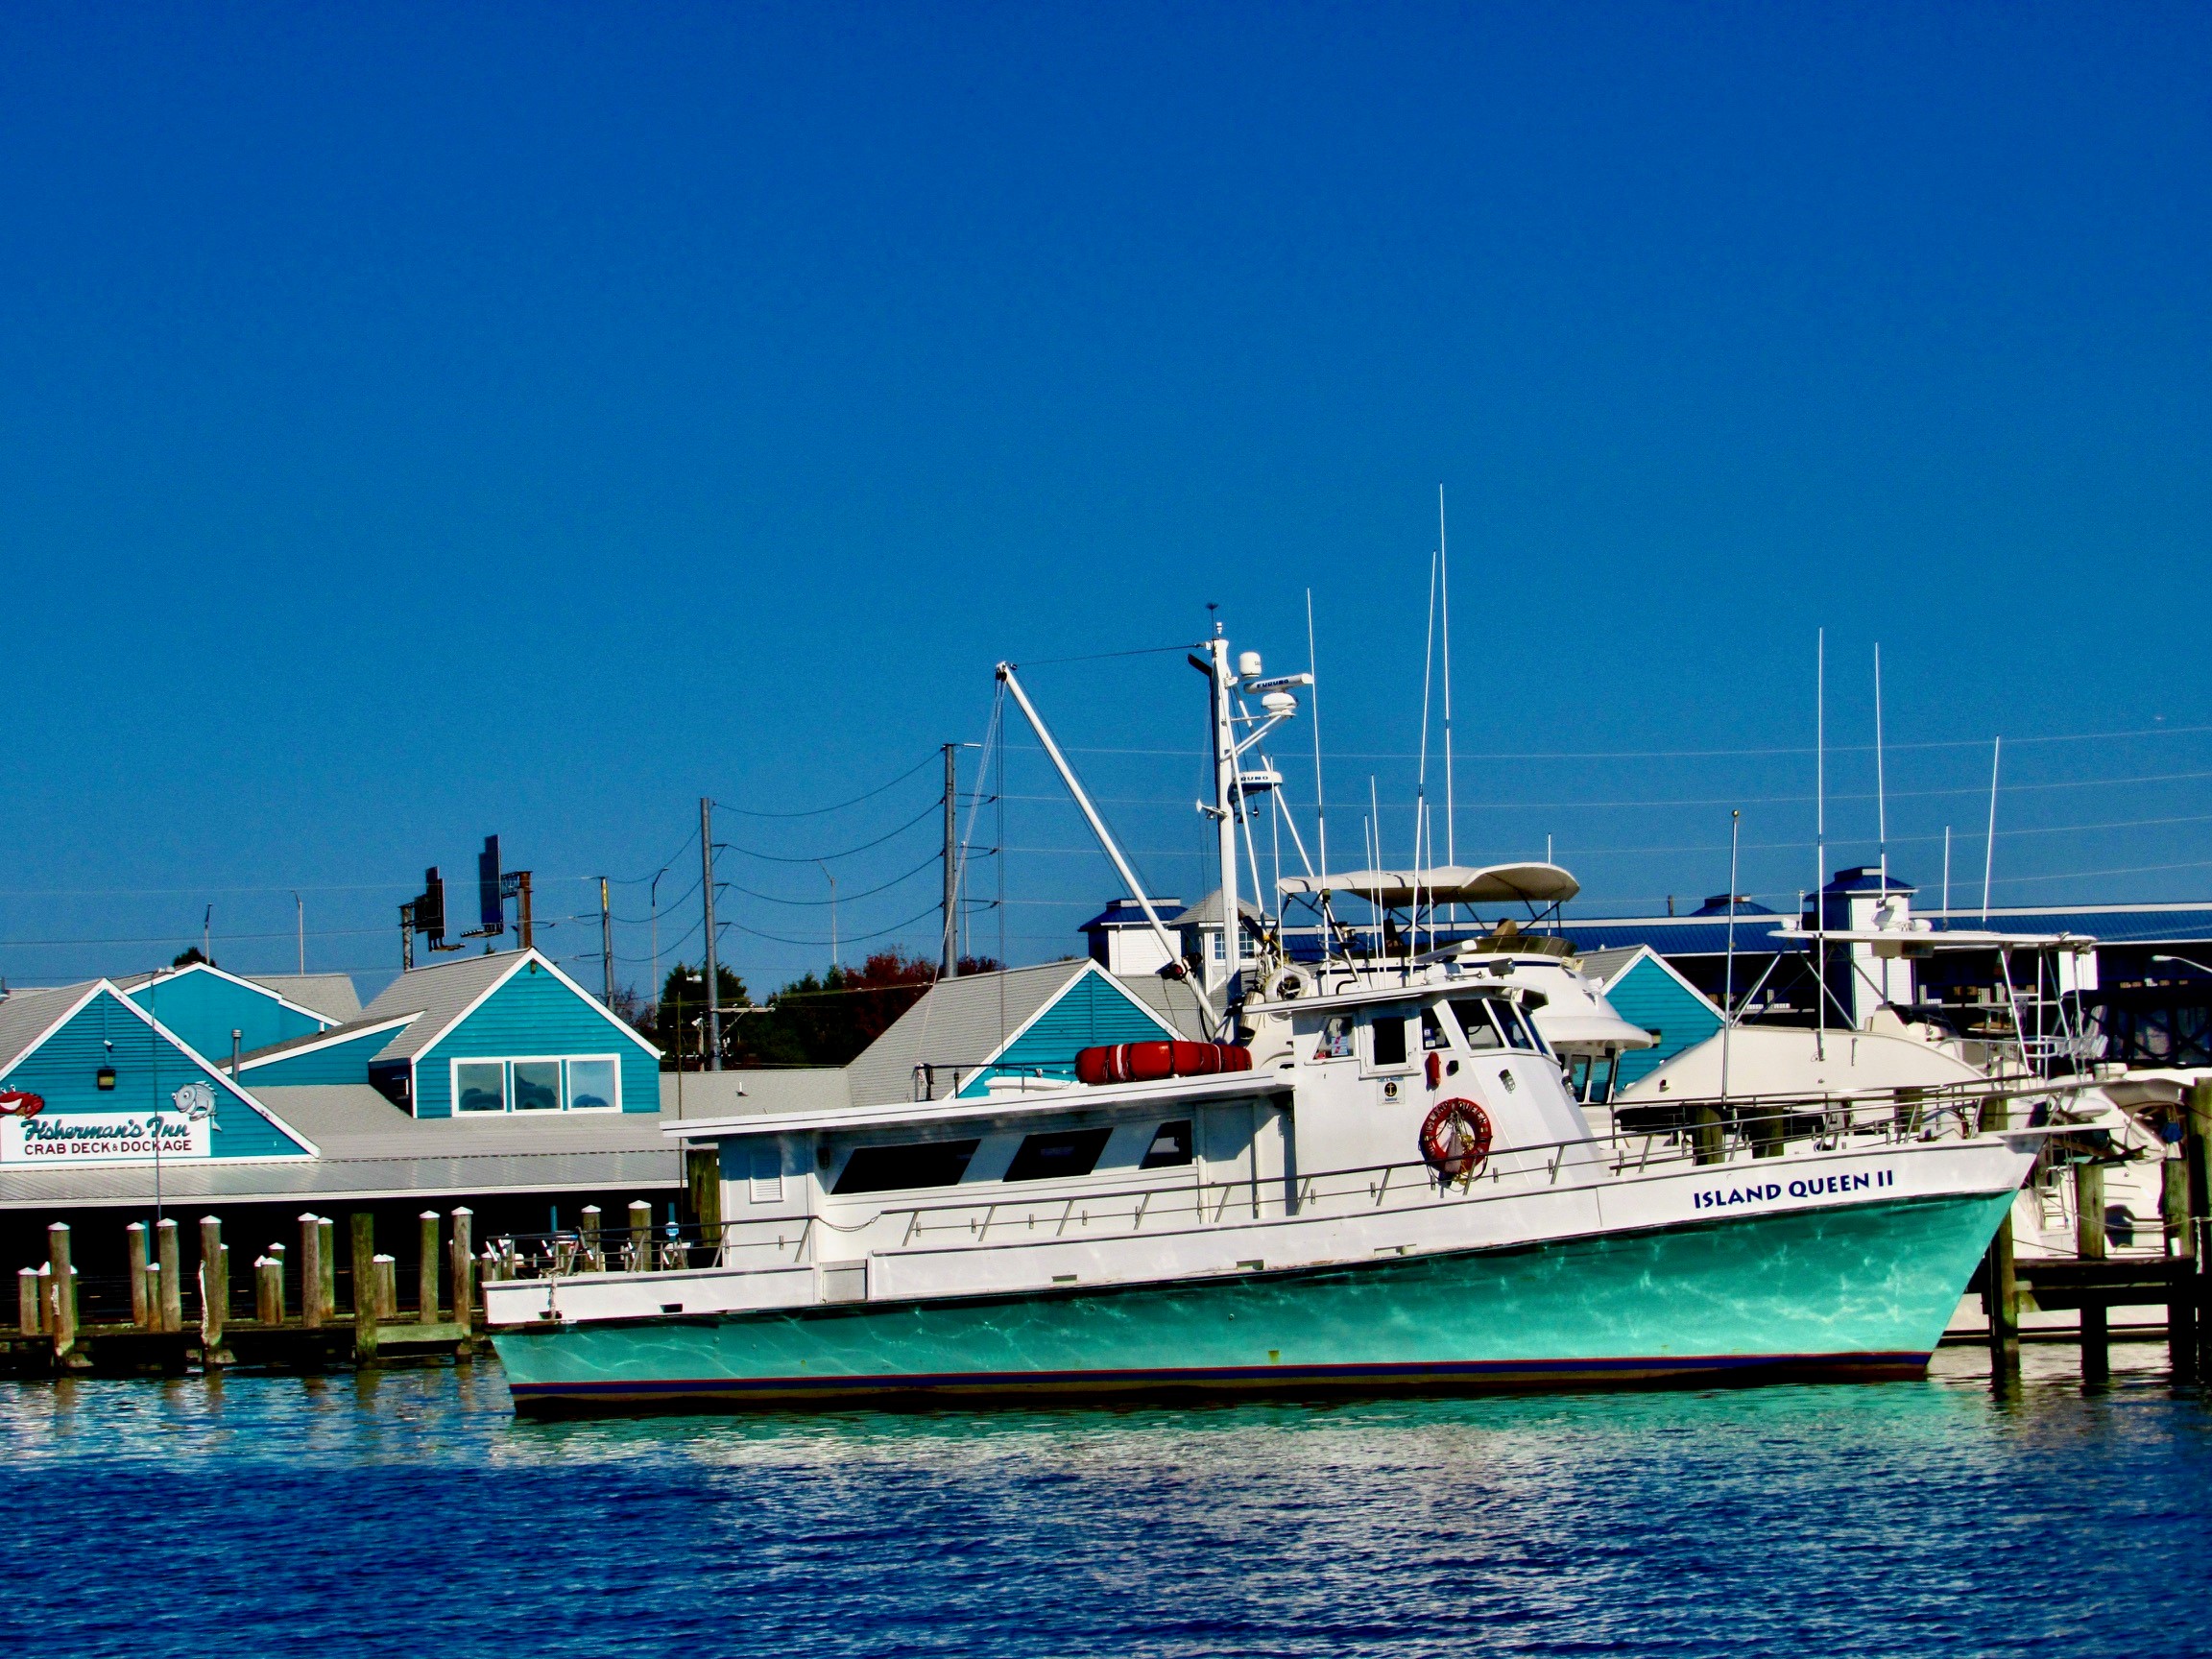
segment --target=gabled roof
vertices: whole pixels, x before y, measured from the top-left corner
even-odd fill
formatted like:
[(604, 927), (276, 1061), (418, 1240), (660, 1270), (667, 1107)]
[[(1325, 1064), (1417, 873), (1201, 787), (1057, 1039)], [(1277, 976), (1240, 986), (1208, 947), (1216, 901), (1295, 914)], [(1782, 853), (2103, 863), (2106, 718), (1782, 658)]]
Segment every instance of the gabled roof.
[(541, 953), (532, 949), (459, 958), (406, 972), (374, 998), (361, 1018), (370, 1022), (408, 1014), (419, 1015), (374, 1056), (378, 1061), (412, 1060), (431, 1046), (510, 977), (533, 961), (600, 1014), (620, 1034), (658, 1058), (659, 1049), (613, 1013)]
[(912, 1099), (914, 1068), (926, 1064), (967, 1071), (986, 1063), (1077, 977), (1097, 968), (1088, 957), (938, 981), (848, 1068), (853, 1104), (873, 1105)]

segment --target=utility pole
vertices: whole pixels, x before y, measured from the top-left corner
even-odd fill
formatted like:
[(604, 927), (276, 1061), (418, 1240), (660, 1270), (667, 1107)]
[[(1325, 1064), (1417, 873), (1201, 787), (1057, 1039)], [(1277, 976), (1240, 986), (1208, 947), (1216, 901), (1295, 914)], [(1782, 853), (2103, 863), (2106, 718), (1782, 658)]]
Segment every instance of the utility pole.
[(605, 1005), (611, 1010), (614, 999), (614, 982), (613, 969), (611, 912), (609, 879), (603, 876), (600, 879), (602, 919), (602, 944), (604, 997)]
[(718, 976), (715, 945), (713, 851), (711, 832), (711, 800), (703, 796), (700, 803), (700, 831), (703, 868), (702, 890), (704, 917), (704, 961), (709, 1053), (707, 1069), (717, 1071), (722, 1070), (718, 999)]
[(943, 859), (943, 938), (940, 976), (944, 979), (955, 978), (958, 973), (956, 832), (956, 743), (944, 744)]

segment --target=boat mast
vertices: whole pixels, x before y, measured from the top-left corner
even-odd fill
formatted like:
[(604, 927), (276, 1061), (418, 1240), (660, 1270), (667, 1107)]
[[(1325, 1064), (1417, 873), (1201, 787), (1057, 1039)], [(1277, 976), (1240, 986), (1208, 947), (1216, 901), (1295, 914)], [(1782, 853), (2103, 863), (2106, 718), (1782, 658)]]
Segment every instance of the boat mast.
[(1217, 619), (1213, 637), (1206, 641), (1211, 687), (1214, 781), (1214, 800), (1209, 814), (1214, 818), (1222, 912), (1223, 958), (1218, 970), (1210, 959), (1205, 966), (1207, 991), (1222, 988), (1224, 1009), (1241, 999), (1239, 979), (1241, 921), (1239, 909), (1236, 805), (1238, 758), (1231, 694), (1238, 682), (1229, 658), (1230, 645)]

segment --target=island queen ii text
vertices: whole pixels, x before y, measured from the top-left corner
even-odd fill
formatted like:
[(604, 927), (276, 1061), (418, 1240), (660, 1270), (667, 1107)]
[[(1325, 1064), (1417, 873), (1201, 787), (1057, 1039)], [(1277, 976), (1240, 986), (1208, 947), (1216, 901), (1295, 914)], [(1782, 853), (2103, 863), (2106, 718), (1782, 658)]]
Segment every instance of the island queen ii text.
[(1895, 1183), (1894, 1170), (1845, 1173), (1693, 1190), (1693, 1208), (1698, 1210), (1774, 1202), (1785, 1197), (1799, 1199), (1839, 1195), (1892, 1187)]

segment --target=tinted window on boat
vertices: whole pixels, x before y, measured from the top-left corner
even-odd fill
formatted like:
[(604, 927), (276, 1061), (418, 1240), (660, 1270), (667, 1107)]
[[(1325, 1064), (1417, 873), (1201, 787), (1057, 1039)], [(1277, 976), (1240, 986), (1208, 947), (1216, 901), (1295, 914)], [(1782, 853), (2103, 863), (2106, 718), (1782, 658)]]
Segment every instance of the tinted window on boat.
[(1502, 1001), (1495, 1009), (1496, 1018), (1504, 1031), (1508, 1045), (1514, 1047), (1541, 1052), (1542, 1046), (1525, 1011), (1517, 1005)]
[(1141, 1169), (1186, 1166), (1191, 1163), (1191, 1121), (1178, 1120), (1161, 1124), (1140, 1165)]
[(1454, 998), (1452, 1005), (1468, 1046), (1475, 1050), (1496, 1049), (1504, 1046), (1499, 1030), (1493, 1022), (1490, 1010), (1492, 999), (1481, 998)]
[(1407, 1022), (1401, 1014), (1376, 1015), (1371, 1020), (1372, 1064), (1378, 1067), (1405, 1065), (1407, 1058)]
[(1109, 1127), (1026, 1136), (1004, 1176), (1009, 1182), (1086, 1175), (1094, 1169), (1111, 1133)]
[(858, 1194), (958, 1184), (979, 1142), (975, 1140), (859, 1147), (851, 1154), (832, 1190), (836, 1195)]

